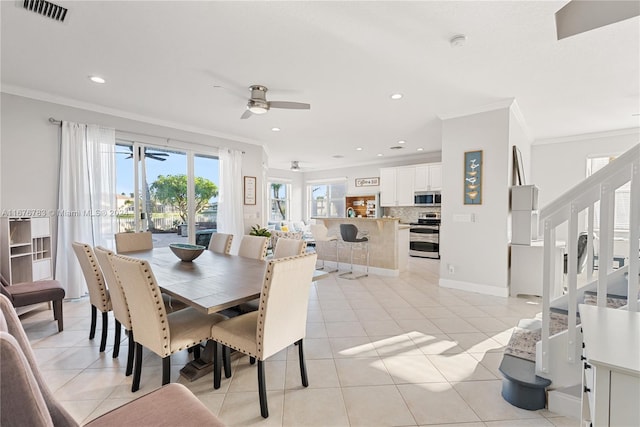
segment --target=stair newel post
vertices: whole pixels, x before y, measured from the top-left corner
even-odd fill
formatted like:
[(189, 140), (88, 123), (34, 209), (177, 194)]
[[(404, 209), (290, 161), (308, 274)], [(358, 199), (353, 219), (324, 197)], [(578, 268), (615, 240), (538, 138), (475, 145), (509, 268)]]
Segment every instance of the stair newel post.
[(600, 222), (599, 227), (600, 233), (599, 256), (599, 268), (597, 291), (597, 306), (602, 307), (606, 307), (606, 298), (608, 286), (608, 277), (612, 270), (612, 256), (611, 256), (613, 241), (613, 204), (614, 194), (609, 183), (606, 182), (601, 185), (600, 192)]
[(632, 168), (630, 190), (630, 212), (629, 249), (628, 292), (628, 311), (639, 311), (638, 302), (638, 298), (640, 274), (640, 213), (640, 157), (633, 163)]
[(594, 214), (595, 212), (594, 203), (591, 203), (588, 208), (588, 228), (587, 251), (587, 282), (589, 283), (593, 280), (594, 264), (594, 244), (593, 240), (594, 236)]
[(542, 372), (549, 373), (549, 329), (550, 317), (551, 285), (553, 277), (553, 271), (552, 267), (553, 261), (553, 250), (555, 246), (555, 228), (552, 228), (550, 219), (546, 219), (544, 222), (543, 279), (542, 297), (543, 297), (542, 321), (541, 340), (540, 347), (541, 345)]
[(568, 304), (567, 308), (568, 318), (568, 323), (567, 358), (568, 362), (574, 362), (576, 353), (576, 337), (577, 333), (576, 329), (577, 307), (577, 277), (578, 261), (577, 257), (578, 249), (578, 227), (577, 208), (575, 202), (572, 202), (568, 224), (568, 272)]

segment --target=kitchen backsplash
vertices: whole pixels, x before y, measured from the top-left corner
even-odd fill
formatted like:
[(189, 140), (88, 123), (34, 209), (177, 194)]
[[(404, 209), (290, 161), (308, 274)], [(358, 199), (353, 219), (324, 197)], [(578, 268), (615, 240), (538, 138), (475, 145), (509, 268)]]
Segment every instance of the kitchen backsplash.
[(419, 214), (422, 212), (433, 212), (440, 213), (440, 207), (383, 207), (383, 215), (390, 217), (396, 217), (400, 218), (400, 222), (405, 223), (417, 222)]

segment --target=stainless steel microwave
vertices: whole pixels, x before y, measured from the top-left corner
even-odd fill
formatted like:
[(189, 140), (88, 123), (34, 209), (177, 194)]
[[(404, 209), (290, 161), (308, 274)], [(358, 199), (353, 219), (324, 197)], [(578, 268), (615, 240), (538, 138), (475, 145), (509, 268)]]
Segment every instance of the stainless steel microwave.
[(416, 192), (414, 196), (414, 206), (441, 206), (441, 192)]

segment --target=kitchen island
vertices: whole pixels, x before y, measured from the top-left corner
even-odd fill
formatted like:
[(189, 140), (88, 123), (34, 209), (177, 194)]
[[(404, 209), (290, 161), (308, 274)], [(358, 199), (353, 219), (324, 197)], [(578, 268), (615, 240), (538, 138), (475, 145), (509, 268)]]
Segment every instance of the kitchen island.
[[(373, 274), (385, 276), (396, 276), (407, 268), (409, 247), (409, 226), (400, 223), (398, 218), (366, 218), (362, 217), (348, 218), (331, 218), (315, 217), (314, 219), (318, 224), (323, 224), (327, 227), (329, 236), (338, 236), (338, 249), (340, 265), (340, 269), (345, 271), (349, 269), (350, 255), (350, 247), (348, 243), (344, 243), (340, 237), (340, 224), (353, 224), (359, 229), (359, 236), (366, 236), (369, 240), (369, 271)], [(336, 255), (334, 243), (320, 243), (316, 248), (320, 259), (324, 259), (330, 266), (335, 267)], [(360, 251), (354, 248), (353, 254), (354, 272), (364, 271), (366, 263), (366, 256), (364, 251)]]

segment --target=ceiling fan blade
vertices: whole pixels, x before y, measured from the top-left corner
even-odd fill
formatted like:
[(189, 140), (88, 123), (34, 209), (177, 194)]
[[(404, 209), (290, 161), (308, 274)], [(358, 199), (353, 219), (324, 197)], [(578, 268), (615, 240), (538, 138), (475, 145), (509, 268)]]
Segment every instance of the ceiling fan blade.
[(242, 119), (246, 119), (250, 118), (253, 114), (250, 110), (247, 109), (241, 116), (240, 118)]
[(279, 101), (270, 101), (269, 104), (270, 108), (293, 109), (310, 109), (310, 104), (297, 102)]
[(558, 40), (597, 28), (634, 17), (640, 15), (640, 3), (633, 1), (596, 1), (572, 0), (555, 13)]

